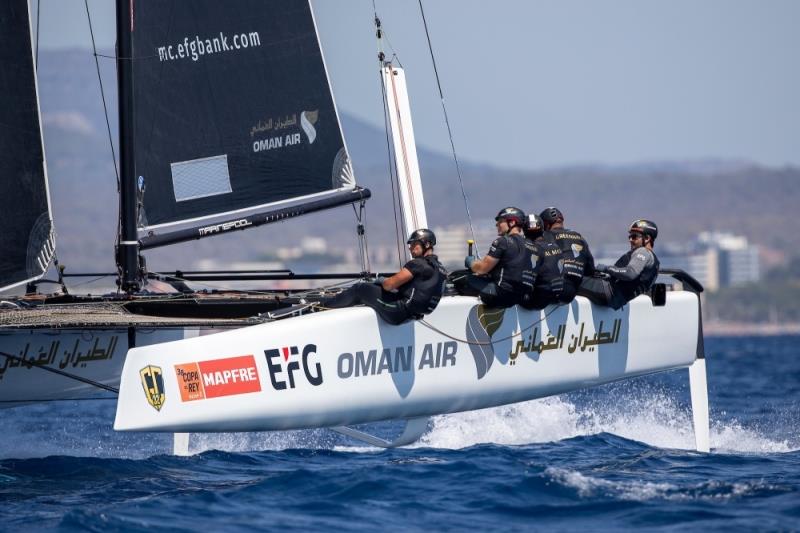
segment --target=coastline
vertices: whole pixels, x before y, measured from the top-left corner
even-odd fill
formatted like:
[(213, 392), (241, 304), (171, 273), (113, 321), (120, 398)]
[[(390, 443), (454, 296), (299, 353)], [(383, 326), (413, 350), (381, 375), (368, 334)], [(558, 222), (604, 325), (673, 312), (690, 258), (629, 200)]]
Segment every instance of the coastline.
[(794, 335), (800, 335), (800, 323), (759, 323), (743, 322), (721, 321), (704, 321), (703, 326), (704, 337), (711, 337), (763, 336)]

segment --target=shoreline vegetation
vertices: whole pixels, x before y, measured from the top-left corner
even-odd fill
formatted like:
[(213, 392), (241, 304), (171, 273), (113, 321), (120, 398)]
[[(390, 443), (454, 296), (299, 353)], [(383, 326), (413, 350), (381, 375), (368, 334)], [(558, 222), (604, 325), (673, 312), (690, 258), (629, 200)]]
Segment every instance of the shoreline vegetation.
[(752, 336), (771, 336), (794, 335), (800, 335), (800, 322), (776, 323), (760, 323), (729, 321), (712, 320), (714, 321), (704, 321), (703, 326), (704, 337), (729, 337)]
[(705, 333), (709, 335), (722, 336), (761, 335), (783, 335), (800, 334), (800, 257), (792, 257), (785, 266), (773, 268), (767, 271), (759, 282), (735, 287), (727, 287), (715, 292), (704, 294), (703, 304)]

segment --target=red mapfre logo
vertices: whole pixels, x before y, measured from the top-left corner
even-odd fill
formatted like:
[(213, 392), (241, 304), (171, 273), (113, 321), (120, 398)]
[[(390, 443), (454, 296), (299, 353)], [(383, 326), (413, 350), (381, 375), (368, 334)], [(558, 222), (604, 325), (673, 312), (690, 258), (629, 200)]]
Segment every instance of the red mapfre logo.
[(181, 393), (181, 398), (183, 402), (262, 391), (255, 361), (253, 354), (231, 358), (175, 365), (176, 376)]

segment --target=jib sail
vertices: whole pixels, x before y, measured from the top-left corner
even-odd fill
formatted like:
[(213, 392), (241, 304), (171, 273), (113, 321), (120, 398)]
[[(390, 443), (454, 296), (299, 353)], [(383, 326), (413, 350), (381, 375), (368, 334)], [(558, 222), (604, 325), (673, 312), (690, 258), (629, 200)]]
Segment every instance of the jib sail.
[(305, 0), (138, 0), (133, 6), (133, 60), (136, 172), (141, 200), (139, 227), (148, 229), (243, 213), (253, 210), (316, 202), (327, 197), (346, 196), (356, 187), (333, 100), (309, 2)]
[(0, 287), (4, 289), (39, 278), (47, 269), (55, 252), (45, 167), (29, 14), (27, 0), (4, 0), (0, 5), (0, 34), (2, 38), (0, 49), (0, 154)]

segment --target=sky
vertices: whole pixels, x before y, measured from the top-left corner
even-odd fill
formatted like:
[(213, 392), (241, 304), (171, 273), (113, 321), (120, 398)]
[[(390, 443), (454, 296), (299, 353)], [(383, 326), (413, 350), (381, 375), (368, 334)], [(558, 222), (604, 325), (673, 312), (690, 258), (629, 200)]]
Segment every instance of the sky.
[[(459, 158), (509, 168), (534, 169), (587, 164), (617, 165), (644, 162), (704, 159), (744, 159), (771, 166), (800, 165), (800, 1), (792, 0), (422, 0)], [(383, 123), (372, 0), (312, 0), (315, 15), (336, 101), (340, 109), (382, 129)], [(383, 24), (387, 57), (395, 53), (406, 70), (417, 142), (449, 154), (450, 144), (417, 0), (375, 0)], [(84, 0), (30, 0), (41, 5), (41, 49), (90, 47)], [(114, 1), (89, 0), (96, 40), (102, 49), (114, 47)]]

